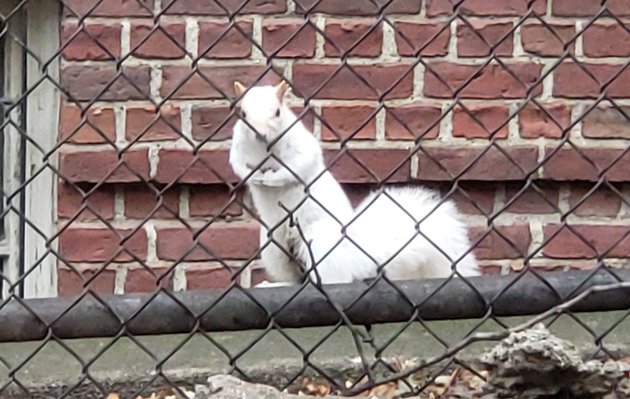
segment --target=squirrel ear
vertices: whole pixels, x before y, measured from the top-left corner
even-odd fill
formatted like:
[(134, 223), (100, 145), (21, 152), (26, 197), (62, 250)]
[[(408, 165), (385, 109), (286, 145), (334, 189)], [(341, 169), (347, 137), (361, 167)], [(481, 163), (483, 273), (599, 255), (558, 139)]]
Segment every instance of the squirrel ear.
[(234, 84), (234, 88), (238, 96), (242, 95), (246, 90), (246, 87), (238, 81), (235, 81)]
[(290, 88), (287, 82), (283, 80), (280, 83), (276, 88), (276, 94), (279, 101), (282, 101), (288, 90)]

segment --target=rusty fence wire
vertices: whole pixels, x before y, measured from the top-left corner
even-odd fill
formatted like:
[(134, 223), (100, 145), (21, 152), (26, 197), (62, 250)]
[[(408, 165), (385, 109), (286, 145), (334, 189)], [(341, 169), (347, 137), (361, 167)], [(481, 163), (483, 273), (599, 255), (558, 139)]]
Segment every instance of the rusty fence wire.
[[(111, 388), (93, 370), (123, 340), (149, 360), (151, 372), (126, 395), (145, 395), (157, 386), (178, 386), (177, 377), (165, 367), (192, 343), (213, 347), (237, 377), (257, 379), (246, 359), (272, 333), (281, 341), (289, 362), (299, 364), (277, 383), (283, 390), (309, 375), (325, 380), (337, 393), (354, 394), (397, 380), (418, 396), (444, 371), (457, 366), (478, 373), (461, 354), (477, 343), (501, 340), (514, 326), (506, 316), (527, 316), (523, 328), (541, 320), (550, 326), (562, 319), (589, 338), (587, 357), (619, 357), (624, 349), (612, 338), (628, 327), (630, 264), (630, 50), (629, 7), (619, 2), (517, 1), (363, 0), (349, 3), (329, 0), (258, 1), (114, 0), (8, 0), (0, 2), (2, 19), (2, 101), (0, 237), (0, 342), (0, 397), (35, 397), (46, 381), (24, 375), (53, 347), (71, 357), (77, 373), (51, 397), (79, 397), (86, 387), (105, 396)], [(228, 158), (236, 121), (255, 129), (243, 113), (242, 100), (256, 86), (277, 85), (283, 80), (290, 88), (286, 103), (321, 145), (326, 165), (355, 206), (370, 192), (393, 186), (424, 186), (441, 195), (426, 217), (447, 201), (457, 204), (471, 244), (444, 277), (401, 281), (389, 277), (384, 264), (368, 279), (345, 285), (327, 285), (299, 277), (288, 287), (252, 288), (269, 278), (259, 256), (266, 247), (282, 247), (278, 256), (292, 256), (294, 248), (284, 248), (273, 231), (294, 225), (301, 201), (293, 208), (278, 206), (287, 216), (276, 226), (265, 225), (247, 187), (251, 182), (234, 172)], [(347, 333), (357, 370), (351, 377), (332, 374), (318, 356), (340, 332)], [(430, 340), (434, 350), (423, 362), (402, 370), (392, 358), (406, 355), (404, 339)], [(175, 334), (179, 342), (157, 352), (142, 337)], [(481, 275), (470, 277), (457, 271), (457, 263), (474, 252)], [(447, 336), (434, 320), (474, 320)], [(327, 327), (306, 344), (293, 334), (305, 327)], [(580, 312), (615, 311), (613, 319), (597, 324)], [(102, 338), (97, 350), (82, 354), (79, 338)], [(225, 335), (254, 330), (235, 347), (223, 344)], [(11, 346), (33, 344), (24, 356), (12, 356)], [(313, 184), (293, 175), (308, 199)], [(288, 166), (270, 150), (267, 159)], [(421, 384), (413, 376), (429, 369)], [(431, 232), (417, 232), (434, 245)], [(245, 94), (235, 89), (234, 81), (243, 82)]]

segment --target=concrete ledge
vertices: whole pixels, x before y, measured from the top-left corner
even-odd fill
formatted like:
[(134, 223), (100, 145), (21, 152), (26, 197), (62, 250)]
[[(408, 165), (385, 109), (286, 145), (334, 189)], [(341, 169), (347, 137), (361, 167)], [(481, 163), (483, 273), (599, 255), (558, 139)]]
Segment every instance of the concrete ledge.
[[(360, 364), (355, 343), (347, 327), (326, 327), (282, 330), (285, 335), (277, 331), (254, 331), (184, 335), (145, 336), (136, 338), (63, 340), (59, 342), (52, 340), (43, 345), (38, 342), (11, 344), (0, 344), (0, 385), (11, 382), (7, 365), (16, 369), (14, 376), (22, 385), (38, 391), (77, 383), (82, 375), (82, 360), (93, 379), (111, 384), (138, 386), (138, 382), (156, 377), (156, 367), (161, 367), (163, 375), (176, 381), (189, 382), (205, 380), (207, 376), (232, 371), (230, 359), (220, 348), (231, 354), (236, 367), (254, 380), (282, 385), (302, 371), (304, 354), (313, 349), (319, 341), (326, 341), (308, 356), (309, 361), (335, 378), (353, 374)], [(400, 356), (404, 358), (417, 357), (425, 358), (443, 353), (445, 346), (417, 322), (410, 326), (402, 324), (389, 324), (374, 326), (372, 330), (375, 346), (380, 347), (396, 337), (380, 356), (385, 358)], [(561, 338), (569, 340), (588, 353), (595, 353), (597, 349), (592, 336), (572, 318), (566, 315), (558, 318), (550, 327), (551, 332)], [(447, 345), (457, 343), (479, 324), (479, 320), (427, 322), (426, 326)], [(600, 313), (582, 313), (575, 316), (597, 334), (601, 334), (625, 316), (625, 311)], [(603, 339), (603, 345), (610, 351), (630, 352), (630, 319), (626, 319)], [(462, 359), (473, 359), (496, 342), (482, 342), (469, 346), (457, 356)], [(497, 322), (488, 319), (476, 331), (492, 332), (502, 330)], [(527, 321), (527, 317), (500, 318), (503, 323), (511, 326)], [(368, 359), (374, 359), (374, 349), (367, 343), (361, 343)], [(41, 351), (29, 358), (41, 345)], [(300, 351), (296, 344), (305, 349)], [(358, 327), (364, 333), (364, 327)]]

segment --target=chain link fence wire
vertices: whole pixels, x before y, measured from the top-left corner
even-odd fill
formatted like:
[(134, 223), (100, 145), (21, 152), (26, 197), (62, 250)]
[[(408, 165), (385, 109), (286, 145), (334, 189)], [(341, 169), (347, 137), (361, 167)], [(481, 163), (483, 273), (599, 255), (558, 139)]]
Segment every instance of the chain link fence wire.
[[(353, 395), (394, 380), (406, 385), (410, 395), (420, 395), (443, 371), (456, 366), (480, 374), (459, 354), (476, 343), (496, 341), (514, 330), (542, 321), (551, 326), (563, 317), (592, 340), (587, 358), (621, 356), (608, 337), (627, 327), (630, 242), (630, 179), (629, 8), (621, 2), (514, 1), (310, 0), (280, 1), (18, 0), (2, 2), (2, 134), (0, 254), (3, 298), (0, 307), (0, 340), (5, 343), (31, 341), (33, 350), (19, 359), (0, 352), (1, 396), (36, 397), (35, 388), (23, 377), (51, 343), (77, 361), (81, 372), (54, 395), (59, 398), (80, 397), (86, 386), (106, 396), (110, 389), (92, 370), (116, 343), (128, 342), (148, 358), (154, 369), (129, 397), (166, 385), (178, 391), (178, 377), (164, 370), (165, 365), (196, 338), (222, 353), (232, 373), (244, 379), (255, 379), (242, 360), (266, 337), (276, 333), (301, 366), (281, 383), (282, 390), (313, 373), (339, 392)], [(231, 130), (241, 115), (233, 81), (242, 81), (248, 88), (283, 81), (291, 87), (290, 103), (300, 121), (321, 141), (327, 165), (355, 204), (369, 191), (402, 184), (427, 186), (442, 194), (440, 204), (455, 200), (470, 231), (471, 245), (485, 276), (468, 278), (454, 270), (449, 278), (400, 282), (387, 277), (382, 264), (375, 278), (345, 286), (325, 286), (305, 279), (294, 287), (251, 289), (265, 278), (259, 251), (272, 246), (292, 257), (292, 251), (274, 238), (258, 242), (261, 221), (247, 191), (228, 165)], [(331, 374), (316, 355), (341, 330), (349, 334), (360, 370), (351, 378)], [(407, 355), (398, 343), (409, 335), (431, 339), (439, 350), (410, 369), (398, 369), (390, 354)], [(158, 353), (142, 339), (143, 335), (180, 334), (181, 342)], [(237, 350), (222, 345), (221, 333), (255, 329), (255, 334)], [(431, 320), (474, 319), (465, 331), (446, 336)], [(294, 337), (292, 328), (327, 326), (327, 332), (306, 346)], [(593, 325), (579, 312), (619, 311), (610, 325)], [(104, 338), (97, 352), (82, 353), (74, 338)], [(529, 316), (526, 324), (511, 328), (506, 316)], [(373, 326), (388, 322), (387, 338), (373, 336)], [(428, 378), (420, 384), (412, 378), (426, 368)], [(271, 238), (280, 226), (264, 226)], [(297, 210), (285, 208), (288, 224)]]

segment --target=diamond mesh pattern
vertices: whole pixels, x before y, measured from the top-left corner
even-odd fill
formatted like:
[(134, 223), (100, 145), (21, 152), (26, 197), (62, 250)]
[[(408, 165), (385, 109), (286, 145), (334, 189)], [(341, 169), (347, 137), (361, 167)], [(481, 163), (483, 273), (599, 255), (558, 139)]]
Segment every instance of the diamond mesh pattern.
[[(477, 373), (462, 354), (478, 342), (492, 342), (536, 322), (574, 326), (592, 343), (586, 356), (620, 357), (614, 336), (628, 327), (628, 307), (617, 293), (627, 293), (630, 250), (630, 166), (629, 7), (617, 2), (518, 1), (363, 0), (354, 2), (327, 0), (197, 0), (55, 0), (59, 29), (59, 46), (40, 42), (33, 33), (47, 28), (37, 11), (41, 0), (7, 2), (2, 9), (3, 74), (2, 163), (0, 258), (3, 295), (0, 320), (25, 321), (27, 328), (7, 328), (1, 341), (32, 341), (26, 355), (13, 356), (0, 350), (0, 396), (36, 397), (41, 383), (25, 375), (54, 348), (77, 374), (50, 395), (60, 398), (110, 392), (113, 388), (102, 377), (100, 364), (124, 351), (135, 354), (147, 374), (126, 388), (131, 398), (167, 386), (180, 391), (182, 373), (172, 372), (174, 363), (192, 376), (195, 362), (179, 364), (191, 347), (208, 348), (237, 376), (257, 381), (250, 357), (282, 348), (288, 363), (299, 364), (275, 383), (281, 388), (292, 387), (307, 375), (317, 375), (342, 393), (355, 394), (395, 380), (419, 395), (444, 371), (457, 366)], [(467, 279), (458, 272), (455, 258), (451, 276), (442, 280), (401, 283), (385, 275), (387, 261), (379, 266), (377, 277), (346, 288), (331, 288), (306, 280), (292, 288), (251, 289), (266, 278), (260, 260), (261, 249), (275, 247), (291, 257), (293, 252), (274, 237), (259, 243), (261, 224), (272, 234), (279, 226), (264, 226), (245, 187), (227, 163), (232, 127), (240, 115), (235, 79), (250, 87), (287, 81), (293, 91), (288, 100), (299, 119), (322, 143), (326, 164), (356, 205), (369, 191), (397, 185), (426, 185), (457, 204), (470, 231), (471, 245), (485, 276)], [(333, 374), (320, 357), (340, 335), (358, 361), (352, 376)], [(412, 355), (399, 344), (410, 337), (433, 342), (433, 351), (421, 364), (402, 370), (392, 358)], [(475, 318), (448, 334), (434, 320)], [(599, 325), (581, 311), (618, 311)], [(306, 342), (294, 328), (323, 326)], [(225, 331), (253, 329), (233, 343)], [(516, 327), (505, 317), (527, 315), (527, 323)], [(174, 333), (162, 346), (146, 336)], [(286, 220), (300, 227), (294, 216), (298, 208), (285, 208)], [(97, 345), (78, 343), (73, 338), (100, 338)], [(58, 136), (51, 140), (42, 133), (44, 125)], [(427, 371), (426, 383), (418, 384), (414, 376)]]

